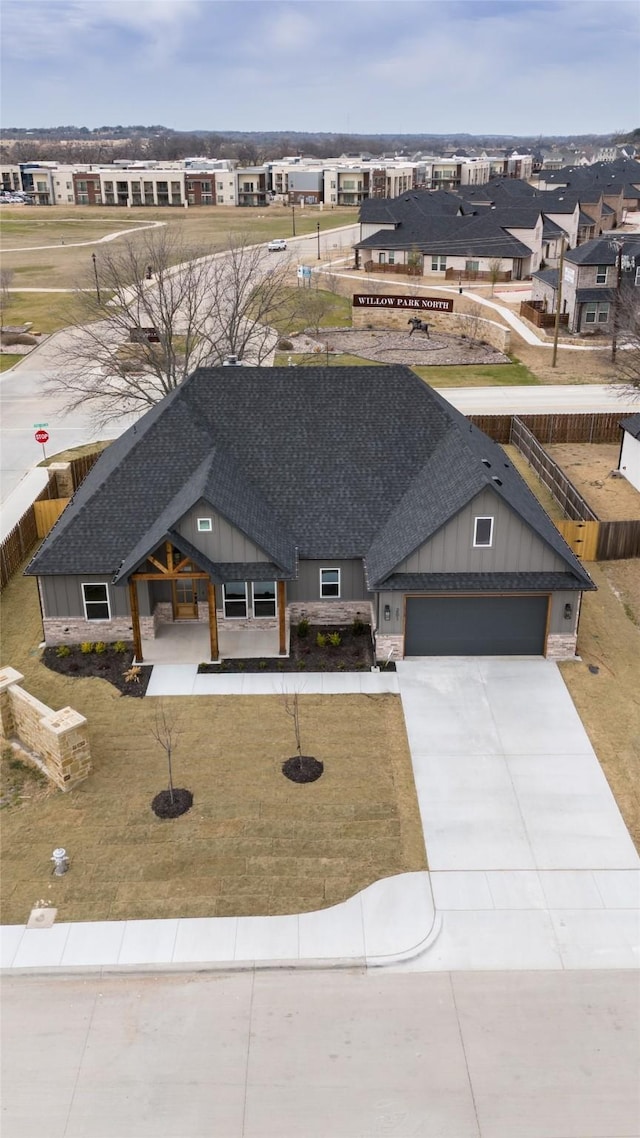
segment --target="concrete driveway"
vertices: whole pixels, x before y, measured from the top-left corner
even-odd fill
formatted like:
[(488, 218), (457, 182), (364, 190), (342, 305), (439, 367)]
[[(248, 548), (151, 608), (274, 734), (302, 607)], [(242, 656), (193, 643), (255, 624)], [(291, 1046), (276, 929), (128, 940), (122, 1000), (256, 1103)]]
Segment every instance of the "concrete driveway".
[(441, 933), (428, 952), (409, 966), (417, 968), (552, 968), (635, 967), (637, 962), (640, 861), (588, 738), (556, 665), (541, 659), (507, 658), (422, 658), (398, 663), (398, 674), (429, 863), (434, 902), (442, 923)]

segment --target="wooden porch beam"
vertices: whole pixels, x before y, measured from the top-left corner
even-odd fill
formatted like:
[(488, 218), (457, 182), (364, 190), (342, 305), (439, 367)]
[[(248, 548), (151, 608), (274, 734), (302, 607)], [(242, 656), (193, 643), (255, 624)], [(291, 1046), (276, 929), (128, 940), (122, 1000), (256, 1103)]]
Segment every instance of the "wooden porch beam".
[(286, 655), (286, 599), (285, 582), (282, 580), (277, 580), (277, 587), (278, 618), (279, 632), (279, 655)]
[(132, 622), (132, 627), (135, 659), (139, 664), (143, 661), (141, 632), (140, 627), (139, 609), (137, 587), (135, 580), (129, 579), (129, 597)]
[(211, 660), (217, 660), (219, 655), (217, 618), (215, 596), (215, 588), (209, 578), (207, 586), (209, 618), (210, 648)]
[(200, 571), (186, 573), (173, 571), (162, 574), (152, 573), (136, 573), (132, 575), (132, 580), (147, 580), (152, 581), (183, 580), (194, 579), (209, 580), (209, 574)]
[(147, 560), (157, 567), (161, 574), (166, 575), (167, 571), (167, 567), (155, 559), (152, 555), (148, 555)]

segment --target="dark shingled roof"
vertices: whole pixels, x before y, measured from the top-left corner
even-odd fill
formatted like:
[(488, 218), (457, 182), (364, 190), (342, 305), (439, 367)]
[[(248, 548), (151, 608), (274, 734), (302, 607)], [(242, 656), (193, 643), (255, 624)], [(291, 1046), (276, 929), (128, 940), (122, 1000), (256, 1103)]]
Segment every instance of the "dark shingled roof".
[(514, 592), (580, 590), (585, 588), (584, 581), (572, 573), (552, 572), (530, 572), (449, 573), (433, 573), (393, 574), (384, 581), (384, 590), (442, 592)]
[(598, 265), (615, 265), (618, 253), (617, 244), (621, 242), (623, 254), (640, 258), (640, 235), (615, 233), (608, 236), (597, 237), (580, 245), (566, 253), (565, 260), (575, 264)]
[[(387, 367), (327, 368), (201, 368), (105, 450), (29, 565), (30, 575), (107, 573), (121, 582), (166, 538), (199, 563), (204, 560), (176, 531), (182, 515), (203, 499), (266, 553), (271, 564), (246, 569), (272, 578), (295, 577), (297, 558), (363, 558), (369, 587), (378, 587), (394, 568), (483, 490), (490, 488), (553, 549), (585, 589), (593, 586), (590, 579), (538, 502), (500, 449), (408, 368), (399, 365)], [(212, 563), (205, 565), (214, 580), (236, 579), (239, 569)]]
[(623, 430), (632, 435), (635, 439), (640, 439), (640, 413), (637, 413), (620, 421), (619, 425)]

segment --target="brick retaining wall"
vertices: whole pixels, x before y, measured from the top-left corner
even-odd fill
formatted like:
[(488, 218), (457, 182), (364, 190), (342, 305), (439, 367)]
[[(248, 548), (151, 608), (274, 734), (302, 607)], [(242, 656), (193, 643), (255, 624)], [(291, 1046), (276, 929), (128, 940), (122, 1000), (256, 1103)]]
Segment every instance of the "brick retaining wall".
[(68, 791), (86, 778), (92, 769), (86, 718), (67, 706), (56, 713), (20, 687), (24, 677), (13, 668), (8, 667), (0, 670), (0, 714), (2, 735), (24, 760), (38, 768), (63, 791)]

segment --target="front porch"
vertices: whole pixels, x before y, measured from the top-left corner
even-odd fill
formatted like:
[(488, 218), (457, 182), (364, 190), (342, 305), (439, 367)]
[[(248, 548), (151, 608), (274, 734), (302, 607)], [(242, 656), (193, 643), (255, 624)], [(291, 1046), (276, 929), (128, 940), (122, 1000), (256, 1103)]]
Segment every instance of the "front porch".
[[(145, 665), (162, 664), (196, 664), (211, 661), (209, 624), (201, 621), (185, 622), (163, 623), (159, 626), (155, 637), (141, 640), (141, 659)], [(279, 656), (279, 628), (231, 628), (219, 624), (218, 631), (219, 659), (258, 658), (271, 658)]]

